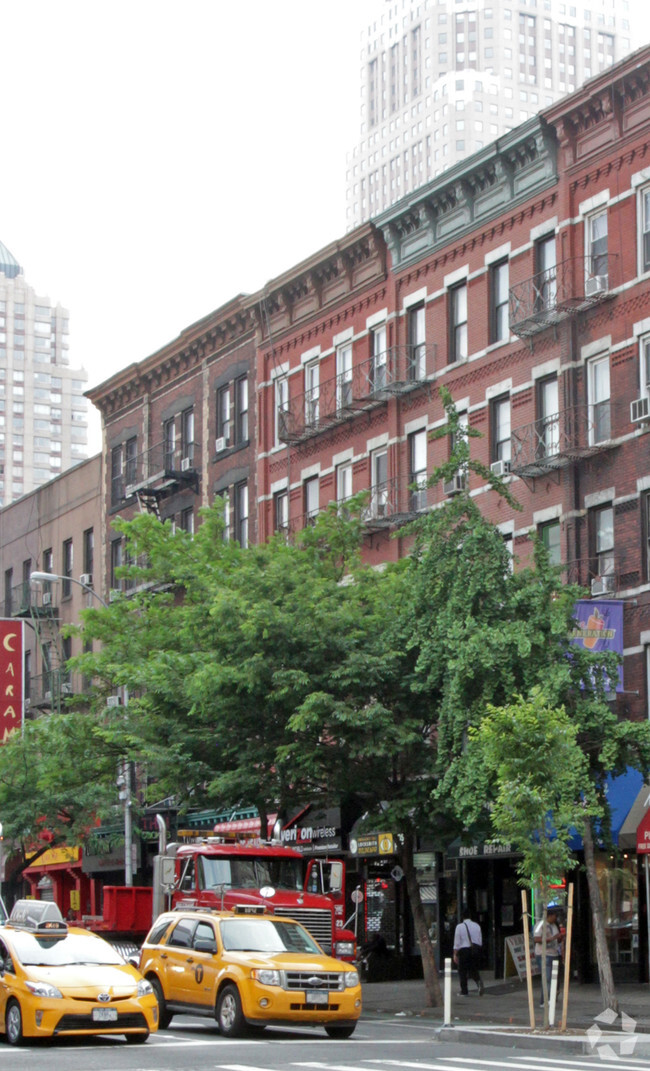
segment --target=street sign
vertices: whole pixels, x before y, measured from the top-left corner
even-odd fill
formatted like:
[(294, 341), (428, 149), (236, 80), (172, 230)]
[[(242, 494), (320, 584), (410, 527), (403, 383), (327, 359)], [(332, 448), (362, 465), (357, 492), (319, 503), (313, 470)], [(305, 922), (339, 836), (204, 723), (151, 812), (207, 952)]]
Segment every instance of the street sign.
[(637, 854), (650, 854), (650, 808), (642, 818), (637, 828)]
[(351, 895), (351, 899), (353, 903), (357, 904), (362, 902), (364, 898), (363, 891), (359, 888), (357, 888), (352, 891)]

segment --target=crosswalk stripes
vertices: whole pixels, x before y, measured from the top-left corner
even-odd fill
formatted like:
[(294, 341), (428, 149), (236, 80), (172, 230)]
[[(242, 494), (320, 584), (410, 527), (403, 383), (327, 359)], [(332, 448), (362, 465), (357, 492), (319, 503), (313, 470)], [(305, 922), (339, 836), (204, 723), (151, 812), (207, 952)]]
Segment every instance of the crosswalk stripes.
[[(303, 1071), (389, 1071), (414, 1071), (496, 1071), (584, 1071), (612, 1071), (647, 1071), (648, 1063), (626, 1059), (611, 1063), (597, 1058), (562, 1056), (557, 1058), (548, 1056), (526, 1056), (519, 1054), (500, 1058), (448, 1056), (418, 1061), (371, 1059), (364, 1059), (354, 1063), (340, 1062), (336, 1060), (318, 1061), (295, 1061), (285, 1065), (287, 1070), (292, 1069)], [(215, 1071), (271, 1071), (270, 1067), (259, 1064), (237, 1063), (218, 1063)]]

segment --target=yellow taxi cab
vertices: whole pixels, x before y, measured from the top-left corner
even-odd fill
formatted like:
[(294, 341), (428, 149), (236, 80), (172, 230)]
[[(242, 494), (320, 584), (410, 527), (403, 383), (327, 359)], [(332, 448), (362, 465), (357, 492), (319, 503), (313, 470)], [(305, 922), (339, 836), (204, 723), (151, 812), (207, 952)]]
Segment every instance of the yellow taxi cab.
[(248, 1028), (262, 1028), (269, 1024), (323, 1026), (330, 1037), (346, 1038), (352, 1035), (363, 1006), (358, 972), (348, 964), (324, 954), (309, 932), (297, 921), (245, 908), (230, 911), (177, 909), (159, 916), (142, 946), (139, 969), (152, 986), (159, 1001), (161, 1029), (168, 1026), (175, 1012), (215, 1016), (221, 1034), (228, 1037), (240, 1036)]
[(84, 929), (68, 926), (54, 902), (23, 900), (16, 903), (6, 924), (0, 927), (0, 1030), (11, 1045), (20, 1045), (24, 1039), (74, 1035), (123, 1034), (129, 1043), (143, 1043), (158, 1026), (158, 1004), (150, 983), (106, 941)]

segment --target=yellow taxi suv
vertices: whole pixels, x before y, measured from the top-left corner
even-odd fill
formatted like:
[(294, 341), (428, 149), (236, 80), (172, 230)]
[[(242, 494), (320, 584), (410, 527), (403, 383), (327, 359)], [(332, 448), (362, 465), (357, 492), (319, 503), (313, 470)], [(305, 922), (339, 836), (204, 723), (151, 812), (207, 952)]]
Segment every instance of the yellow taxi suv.
[(244, 908), (227, 911), (177, 909), (159, 916), (141, 949), (140, 971), (151, 984), (158, 998), (160, 1028), (167, 1028), (174, 1014), (185, 1013), (215, 1016), (221, 1035), (232, 1037), (269, 1025), (322, 1026), (331, 1038), (350, 1038), (363, 1009), (358, 972), (346, 963), (326, 955), (306, 929), (296, 921)]
[(23, 900), (16, 903), (6, 924), (0, 928), (0, 1029), (10, 1044), (16, 1046), (29, 1039), (74, 1035), (120, 1034), (126, 1037), (127, 1042), (143, 1043), (158, 1026), (158, 1003), (150, 983), (106, 941), (83, 929), (68, 926), (54, 902)]

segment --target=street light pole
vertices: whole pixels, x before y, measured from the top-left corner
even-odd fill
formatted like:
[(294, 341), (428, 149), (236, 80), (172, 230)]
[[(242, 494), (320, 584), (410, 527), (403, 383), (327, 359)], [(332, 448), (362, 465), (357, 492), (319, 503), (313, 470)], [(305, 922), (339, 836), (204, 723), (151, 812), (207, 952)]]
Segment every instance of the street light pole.
[[(125, 758), (122, 767), (124, 777), (123, 794), (120, 790), (120, 797), (123, 801), (124, 807), (124, 846), (125, 886), (133, 886), (133, 853), (132, 849), (133, 839), (130, 762)], [(73, 577), (41, 571), (35, 571), (30, 574), (30, 581), (44, 583), (60, 580), (75, 583), (88, 593), (95, 597), (104, 608), (109, 609), (108, 603), (90, 586), (84, 582)], [(128, 690), (125, 685), (121, 690), (124, 707), (128, 704)]]

